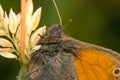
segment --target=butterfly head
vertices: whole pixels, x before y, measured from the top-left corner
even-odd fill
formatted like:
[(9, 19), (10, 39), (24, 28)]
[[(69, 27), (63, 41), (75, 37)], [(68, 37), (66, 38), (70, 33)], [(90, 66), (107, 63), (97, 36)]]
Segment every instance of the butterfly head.
[(55, 24), (50, 27), (49, 28), (44, 36), (41, 36), (42, 38), (39, 43), (39, 44), (43, 45), (44, 44), (49, 44), (58, 43), (62, 41), (64, 33), (63, 32), (63, 27), (62, 29), (61, 25), (57, 24)]

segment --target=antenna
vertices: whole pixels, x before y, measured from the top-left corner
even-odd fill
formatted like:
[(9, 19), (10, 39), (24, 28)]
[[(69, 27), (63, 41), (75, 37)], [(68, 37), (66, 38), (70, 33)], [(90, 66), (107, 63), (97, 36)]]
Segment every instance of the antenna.
[(55, 0), (53, 0), (53, 3), (55, 7), (59, 18), (60, 24), (61, 26), (62, 24), (62, 19), (59, 11), (56, 3)]

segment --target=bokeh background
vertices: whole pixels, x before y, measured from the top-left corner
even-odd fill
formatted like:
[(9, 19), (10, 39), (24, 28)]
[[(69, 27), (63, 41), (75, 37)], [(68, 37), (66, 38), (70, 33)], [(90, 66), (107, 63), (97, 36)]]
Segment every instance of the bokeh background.
[[(64, 27), (68, 22), (69, 24), (65, 27), (65, 33), (73, 37), (82, 41), (83, 41), (99, 45), (112, 49), (118, 52), (120, 52), (120, 0), (56, 0), (58, 7), (62, 17), (63, 25)], [(59, 23), (58, 15), (57, 14), (54, 6), (52, 0), (33, 0), (34, 4), (34, 10), (41, 6), (42, 8), (42, 16), (40, 24), (40, 26), (44, 25), (50, 26), (56, 23)], [(0, 80), (16, 80), (16, 75), (17, 77), (20, 67), (19, 63), (17, 60), (11, 59), (7, 59), (0, 56)], [(0, 0), (0, 4), (2, 5), (3, 9), (7, 11), (8, 14), (11, 7), (12, 8), (17, 14), (20, 10), (20, 0)], [(72, 19), (72, 21), (73, 22), (69, 23), (69, 19)]]

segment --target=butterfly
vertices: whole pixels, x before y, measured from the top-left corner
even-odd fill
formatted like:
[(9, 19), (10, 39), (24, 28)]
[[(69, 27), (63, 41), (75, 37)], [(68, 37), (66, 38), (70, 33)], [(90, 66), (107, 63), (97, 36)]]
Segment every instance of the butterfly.
[(43, 35), (41, 39), (38, 44), (42, 46), (37, 50), (31, 54), (29, 65), (28, 74), (27, 80), (120, 80), (120, 54), (116, 52), (109, 49), (92, 44), (80, 41), (73, 38), (64, 34), (63, 27), (61, 27), (62, 26), (57, 24), (53, 25), (49, 28), (44, 36)]

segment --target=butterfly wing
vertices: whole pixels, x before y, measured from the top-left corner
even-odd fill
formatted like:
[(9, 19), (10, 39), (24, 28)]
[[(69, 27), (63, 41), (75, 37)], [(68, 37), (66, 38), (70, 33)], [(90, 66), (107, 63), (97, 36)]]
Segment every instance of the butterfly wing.
[(100, 51), (100, 50), (93, 49), (89, 49), (85, 48), (87, 49), (82, 49), (79, 54), (80, 54), (79, 57), (76, 58), (75, 63), (76, 69), (78, 76), (79, 80), (120, 80), (120, 73), (114, 73), (117, 71), (118, 68), (119, 72), (120, 72), (120, 63), (118, 59), (112, 55), (109, 55), (105, 52)]
[[(66, 39), (63, 47), (67, 50), (65, 51), (67, 51), (71, 52), (74, 56), (75, 60), (75, 62), (74, 62), (78, 78), (78, 80), (120, 80), (120, 54), (111, 50), (101, 47), (95, 45), (82, 42), (69, 38), (67, 38), (67, 41)], [(73, 46), (70, 46), (71, 45)]]

